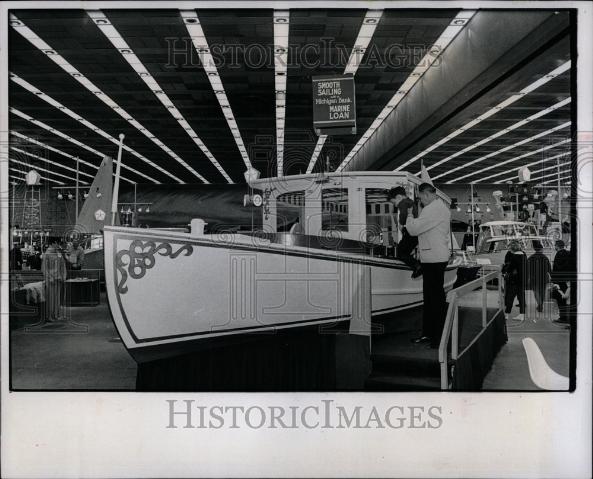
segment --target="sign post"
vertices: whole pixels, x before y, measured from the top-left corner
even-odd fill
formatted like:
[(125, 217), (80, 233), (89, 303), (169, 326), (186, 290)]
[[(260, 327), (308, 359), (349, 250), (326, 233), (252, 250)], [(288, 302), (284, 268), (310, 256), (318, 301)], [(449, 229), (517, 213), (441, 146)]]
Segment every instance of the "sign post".
[(356, 119), (355, 88), (353, 75), (332, 75), (328, 76), (317, 76), (312, 78), (313, 116), (313, 123), (316, 134), (320, 135), (343, 134), (356, 134)]

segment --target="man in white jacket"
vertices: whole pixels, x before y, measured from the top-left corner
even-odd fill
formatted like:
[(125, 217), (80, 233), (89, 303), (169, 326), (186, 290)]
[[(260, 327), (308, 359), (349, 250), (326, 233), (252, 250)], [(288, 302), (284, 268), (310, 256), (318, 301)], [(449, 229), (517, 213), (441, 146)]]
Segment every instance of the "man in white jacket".
[(431, 348), (438, 348), (444, 324), (446, 313), (446, 298), (444, 288), (444, 274), (450, 255), (449, 245), (450, 231), (450, 213), (449, 209), (442, 200), (438, 198), (435, 187), (429, 183), (422, 183), (419, 187), (419, 195), (423, 208), (418, 218), (414, 218), (409, 213), (406, 223), (406, 228), (411, 235), (418, 237), (420, 260), (422, 264), (423, 278), (423, 289), (424, 303), (422, 333), (420, 337), (413, 339), (415, 343), (429, 342)]

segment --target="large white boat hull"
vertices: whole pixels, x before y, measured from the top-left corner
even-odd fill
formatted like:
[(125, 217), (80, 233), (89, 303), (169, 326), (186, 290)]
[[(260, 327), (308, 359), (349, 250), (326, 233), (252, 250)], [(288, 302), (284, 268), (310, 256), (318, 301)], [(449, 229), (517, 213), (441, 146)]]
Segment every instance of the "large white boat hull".
[[(422, 305), (422, 278), (411, 279), (410, 269), (397, 260), (378, 258), (329, 250), (310, 249), (273, 243), (259, 238), (241, 235), (208, 235), (193, 237), (188, 234), (147, 229), (106, 227), (104, 232), (106, 289), (113, 319), (124, 344), (136, 360), (142, 361), (179, 354), (198, 346), (206, 340), (256, 332), (269, 332), (279, 328), (294, 328), (349, 320), (360, 294), (362, 269), (370, 265), (372, 290), (372, 316), (415, 307)], [(446, 290), (455, 283), (457, 263), (448, 266), (445, 278)]]

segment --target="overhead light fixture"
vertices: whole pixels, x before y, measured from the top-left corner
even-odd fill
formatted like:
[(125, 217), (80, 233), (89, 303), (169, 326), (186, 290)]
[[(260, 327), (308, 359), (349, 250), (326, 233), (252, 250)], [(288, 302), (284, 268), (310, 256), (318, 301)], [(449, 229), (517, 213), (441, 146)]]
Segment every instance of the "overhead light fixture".
[[(568, 162), (560, 163), (560, 165), (556, 164), (553, 164), (547, 167), (532, 171), (531, 174), (541, 173), (541, 172), (558, 168), (558, 166), (563, 167), (568, 166), (572, 163), (569, 160)], [(537, 162), (534, 162), (524, 166), (542, 165), (540, 164), (549, 160), (544, 159)], [(516, 175), (500, 180), (499, 180), (494, 183), (502, 183), (510, 179), (515, 179)], [(539, 196), (535, 193), (532, 197), (536, 198)], [(565, 156), (567, 155), (562, 155)]]
[(475, 210), (478, 214), (481, 210), (479, 206), (477, 205), (476, 204)]
[(490, 209), (489, 204), (486, 208), (486, 212), (489, 213), (491, 212), (491, 207)]
[(84, 198), (86, 199), (89, 195), (89, 194), (86, 190), (83, 195)]
[(62, 200), (63, 198), (63, 196), (61, 192), (58, 192), (57, 198), (58, 200)]
[[(109, 41), (122, 53), (122, 57), (134, 70), (159, 100), (170, 112), (175, 119), (179, 122), (184, 119), (180, 112), (177, 111), (172, 102), (140, 60), (134, 53), (125, 40), (113, 25), (106, 26), (98, 25), (99, 28)], [(195, 176), (205, 183), (209, 183), (205, 178), (169, 148), (165, 149), (163, 142), (155, 143), (155, 136), (146, 131), (142, 133), (160, 147), (170, 156), (191, 172)], [(231, 179), (214, 157), (208, 155), (209, 151), (203, 142), (197, 140), (197, 136), (193, 139), (196, 144), (228, 182), (232, 183)], [(87, 10), (88, 16), (96, 22), (97, 19), (107, 18), (101, 10)], [(183, 183), (178, 177), (176, 181)], [(139, 127), (137, 121), (134, 126)], [(120, 48), (123, 44), (125, 48)]]
[[(281, 52), (274, 55), (275, 91), (278, 92), (286, 92), (286, 88), (287, 80), (286, 76), (288, 59), (288, 50), (289, 22), (290, 14), (288, 10), (273, 10), (274, 48)], [(285, 93), (282, 95), (276, 95), (276, 156), (277, 176), (284, 176), (284, 167), (283, 163), (284, 153), (285, 105)]]
[[(517, 93), (512, 95), (497, 105), (491, 108), (486, 112), (443, 138), (405, 162), (393, 171), (400, 171), (405, 168), (410, 164), (418, 160), (437, 148), (441, 146), (465, 131), (471, 128), (519, 100), (528, 93), (531, 92), (550, 81), (550, 79), (543, 76), (538, 80), (532, 83)], [(567, 61), (549, 73), (554, 78), (569, 70), (571, 62)]]
[[(570, 121), (561, 124), (555, 127), (502, 148), (470, 161), (450, 170), (448, 170), (440, 174), (433, 177), (433, 181), (465, 168), (469, 167), (505, 152), (513, 149), (538, 139), (552, 134), (562, 129), (570, 127), (571, 123)], [(482, 173), (482, 170), (473, 169), (471, 173), (457, 178), (451, 181), (450, 183), (454, 183), (471, 176)]]
[[(76, 119), (85, 126), (91, 130), (96, 132), (113, 143), (119, 146), (119, 140), (110, 135), (90, 122), (81, 118), (68, 108), (66, 108), (62, 111), (72, 118)], [(42, 92), (25, 80), (15, 75), (11, 80), (27, 90), (34, 93), (39, 92), (41, 93), (41, 97), (48, 103), (57, 108), (62, 104)], [(172, 176), (170, 173), (146, 158), (127, 145), (123, 144), (124, 149), (148, 164), (161, 171), (168, 176)], [(143, 177), (156, 184), (160, 184), (160, 182), (149, 176), (125, 164), (121, 166), (138, 175)]]
[[(51, 175), (57, 176), (70, 180), (75, 180), (75, 178), (44, 168), (37, 166), (34, 169), (45, 172)], [(19, 164), (27, 167), (31, 166), (27, 163), (13, 158), (9, 158), (9, 162)], [(88, 182), (82, 181), (79, 182), (83, 184), (88, 184)], [(17, 148), (15, 151), (22, 151)], [(11, 147), (11, 149), (16, 149), (13, 147)]]
[(67, 196), (69, 200), (72, 200), (74, 197), (72, 193), (70, 192), (68, 192)]
[[(428, 171), (443, 164), (455, 158), (471, 151), (489, 142), (544, 116), (570, 103), (571, 99), (569, 97), (524, 119), (485, 138), (462, 149), (438, 161), (427, 167)], [(465, 168), (478, 162), (477, 160), (473, 160), (447, 172), (448, 175), (460, 169)]]
[[(525, 158), (539, 154), (551, 149), (565, 145), (571, 142), (571, 139), (566, 139), (547, 146), (504, 161), (481, 169), (482, 173), (501, 166), (521, 160)], [(516, 167), (511, 170), (507, 170), (474, 180), (476, 183), (485, 181), (499, 176), (506, 175), (512, 172), (516, 174)], [(546, 159), (548, 161), (568, 155), (571, 152), (565, 152)], [(541, 159), (521, 166), (530, 166), (538, 164), (541, 164)], [(452, 183), (451, 181), (446, 184)]]
[[(76, 173), (77, 171), (75, 168), (69, 167), (60, 162), (55, 162), (41, 156), (34, 154), (22, 149), (15, 146), (10, 146), (10, 150), (11, 150), (20, 154), (25, 155), (30, 157), (44, 162), (69, 171)], [(81, 171), (78, 171), (79, 175), (85, 176), (90, 178), (94, 178), (94, 175), (89, 174)]]
[[(442, 33), (422, 59), (418, 63), (412, 72), (389, 101), (387, 105), (393, 110), (405, 96), (410, 89), (419, 81), (423, 73), (431, 67), (436, 60), (449, 44), (459, 33), (476, 12), (475, 10), (461, 10), (456, 16), (453, 21), (463, 19), (464, 21), (463, 25), (449, 25)], [(363, 135), (347, 155), (339, 166), (336, 171), (342, 171), (349, 164), (351, 160), (388, 116), (381, 113), (377, 116), (382, 116), (382, 119), (375, 119), (367, 131), (371, 134), (367, 136)], [(434, 54), (435, 46), (440, 46), (438, 54)]]

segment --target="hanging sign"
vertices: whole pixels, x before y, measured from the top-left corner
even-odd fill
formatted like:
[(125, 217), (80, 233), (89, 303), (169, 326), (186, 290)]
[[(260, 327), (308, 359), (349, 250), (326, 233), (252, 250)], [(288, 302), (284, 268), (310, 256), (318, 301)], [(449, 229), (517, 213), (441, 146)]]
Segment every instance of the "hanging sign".
[(330, 76), (317, 76), (312, 78), (313, 116), (313, 125), (315, 130), (318, 135), (325, 134), (356, 134), (356, 114), (354, 77), (351, 75), (332, 75)]

